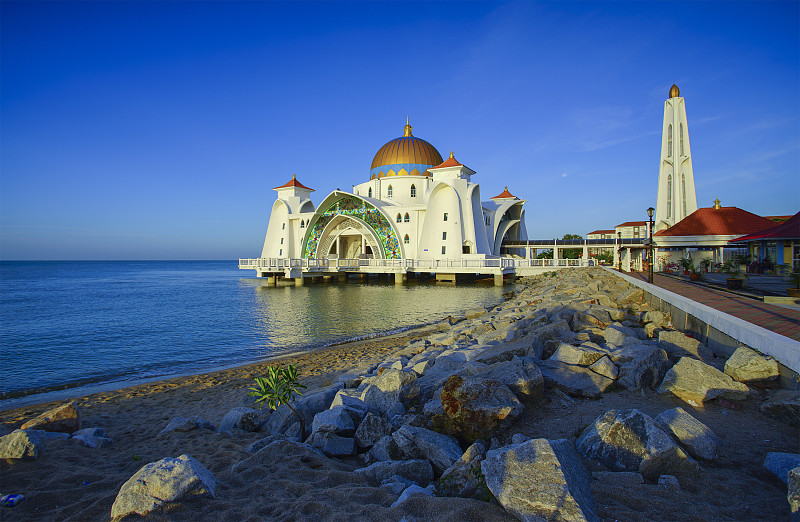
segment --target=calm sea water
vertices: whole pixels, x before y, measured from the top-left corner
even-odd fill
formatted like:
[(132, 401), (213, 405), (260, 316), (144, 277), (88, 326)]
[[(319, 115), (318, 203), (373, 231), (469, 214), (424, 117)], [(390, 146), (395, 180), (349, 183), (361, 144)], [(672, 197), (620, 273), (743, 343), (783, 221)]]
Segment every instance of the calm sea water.
[(68, 388), (73, 396), (98, 386), (119, 387), (146, 379), (205, 371), (260, 360), (276, 354), (336, 343), (369, 335), (377, 335), (436, 321), (469, 308), (496, 304), (509, 289), (485, 285), (452, 286), (423, 283), (404, 285), (377, 282), (273, 287), (254, 277), (254, 271), (239, 271), (234, 261), (151, 261), (105, 262), (84, 261), (80, 262), (0, 262), (0, 349), (4, 363), (0, 367), (0, 409), (51, 398), (53, 390)]

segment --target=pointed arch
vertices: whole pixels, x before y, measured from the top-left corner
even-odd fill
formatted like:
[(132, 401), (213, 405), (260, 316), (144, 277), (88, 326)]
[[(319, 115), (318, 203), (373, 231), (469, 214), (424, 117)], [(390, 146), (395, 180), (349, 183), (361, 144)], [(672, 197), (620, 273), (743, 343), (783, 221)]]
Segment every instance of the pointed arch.
[(393, 188), (391, 184), (388, 187), (387, 192), (387, 196), (388, 198), (392, 198), (393, 196)]
[(368, 197), (372, 198), (372, 189), (371, 186), (368, 190)]
[(401, 223), (402, 221), (402, 216), (399, 212), (396, 217), (396, 221), (397, 223)]
[(667, 218), (672, 218), (672, 176), (670, 173), (667, 178)]
[(684, 133), (683, 124), (681, 123), (679, 127), (680, 152), (681, 157), (685, 156), (684, 149)]
[(410, 188), (410, 197), (414, 198), (415, 196), (416, 198), (416, 188), (415, 184), (412, 184)]
[(404, 244), (409, 244), (410, 240), (409, 236), (407, 233), (404, 237)]
[(671, 123), (668, 127), (668, 147), (667, 153), (668, 151), (667, 157), (672, 157), (673, 132)]
[(409, 213), (405, 213), (404, 220), (406, 223), (410, 222), (410, 217)]
[(681, 181), (682, 203), (682, 213), (681, 217), (684, 218), (686, 217), (687, 208), (686, 189), (686, 178), (685, 174), (681, 174)]

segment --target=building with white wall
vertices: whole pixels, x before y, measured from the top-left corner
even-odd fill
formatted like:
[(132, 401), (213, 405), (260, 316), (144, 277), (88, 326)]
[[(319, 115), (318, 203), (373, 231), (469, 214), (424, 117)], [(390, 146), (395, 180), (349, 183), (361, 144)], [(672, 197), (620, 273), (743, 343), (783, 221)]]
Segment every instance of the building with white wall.
[[(412, 128), (407, 122), (402, 136), (388, 142), (379, 149), (372, 162), (368, 181), (353, 185), (352, 192), (336, 190), (327, 195), (316, 207), (310, 198), (312, 189), (303, 185), (293, 176), (289, 182), (276, 188), (277, 198), (273, 204), (260, 259), (375, 259), (398, 260), (453, 260), (498, 258), (503, 241), (526, 241), (524, 201), (506, 191), (482, 202), (479, 185), (471, 180), (476, 172), (457, 161), (453, 153), (445, 161), (433, 144), (412, 135)], [(260, 276), (270, 271), (257, 269)]]

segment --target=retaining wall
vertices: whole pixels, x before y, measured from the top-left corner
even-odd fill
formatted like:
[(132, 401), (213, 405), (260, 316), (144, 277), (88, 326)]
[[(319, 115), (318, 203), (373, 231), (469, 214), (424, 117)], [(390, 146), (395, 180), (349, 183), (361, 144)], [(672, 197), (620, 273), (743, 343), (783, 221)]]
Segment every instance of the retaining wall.
[(773, 358), (778, 361), (781, 373), (781, 387), (792, 389), (800, 389), (800, 342), (794, 340), (664, 289), (627, 275), (604, 267), (608, 271), (643, 290), (647, 301), (656, 309), (671, 314), (673, 327), (678, 330), (691, 335), (704, 344), (718, 356), (728, 358), (740, 345), (745, 345)]

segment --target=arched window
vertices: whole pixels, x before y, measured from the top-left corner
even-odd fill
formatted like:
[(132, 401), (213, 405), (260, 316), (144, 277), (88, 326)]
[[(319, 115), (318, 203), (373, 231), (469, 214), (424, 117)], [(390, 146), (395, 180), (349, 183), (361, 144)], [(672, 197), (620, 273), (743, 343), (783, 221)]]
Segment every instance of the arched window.
[(387, 196), (388, 198), (392, 198), (393, 196), (393, 189), (392, 185), (389, 185), (387, 191)]
[(305, 222), (302, 220), (301, 219), (300, 228), (305, 228)]
[(681, 185), (682, 195), (682, 218), (686, 218), (686, 209), (687, 211), (686, 199), (685, 174), (682, 174), (681, 181), (682, 187)]
[(668, 157), (672, 157), (672, 126), (671, 123), (668, 127)]
[(684, 135), (683, 126), (681, 122), (679, 129), (680, 134), (679, 139), (680, 137), (680, 155), (683, 156), (685, 155), (684, 150)]
[(368, 190), (368, 197), (372, 198), (372, 189), (371, 186)]
[(407, 244), (409, 243), (410, 239), (408, 234), (407, 233), (404, 237), (404, 243)]
[(396, 222), (399, 223), (403, 222), (402, 221), (402, 217), (400, 213), (398, 213), (396, 218)]
[(410, 217), (408, 213), (406, 213), (404, 217), (404, 221), (407, 223), (410, 222)]
[(282, 230), (285, 230), (285, 223), (286, 225), (285, 221), (282, 225)]
[(672, 218), (672, 177), (670, 173), (667, 180), (667, 218)]
[(412, 184), (410, 188), (410, 197), (412, 197), (412, 198), (416, 197), (416, 188), (414, 184)]

